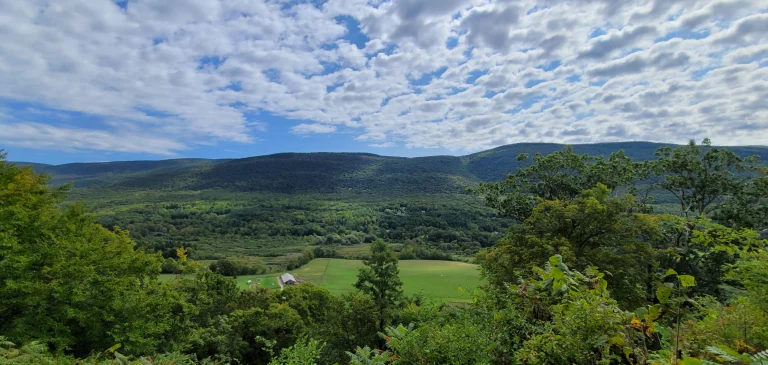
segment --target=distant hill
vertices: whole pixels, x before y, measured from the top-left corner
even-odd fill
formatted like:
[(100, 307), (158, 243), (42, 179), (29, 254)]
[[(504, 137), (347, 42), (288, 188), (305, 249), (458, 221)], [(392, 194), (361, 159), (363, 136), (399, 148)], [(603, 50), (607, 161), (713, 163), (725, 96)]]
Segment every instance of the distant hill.
[(229, 160), (203, 159), (168, 159), (170, 160), (147, 161), (125, 161), (90, 163), (74, 163), (58, 165), (54, 165), (24, 162), (14, 162), (19, 166), (32, 166), (34, 170), (51, 176), (54, 185), (72, 182), (78, 187), (111, 185), (118, 181), (134, 178), (144, 174), (155, 173), (167, 173), (198, 168), (217, 164)]
[[(411, 158), (391, 157), (365, 153), (285, 153), (230, 160), (182, 159), (155, 161), (133, 161), (55, 165), (19, 163), (32, 166), (35, 170), (51, 175), (53, 184), (73, 182), (76, 188), (95, 188), (151, 190), (197, 190), (220, 189), (249, 192), (303, 193), (369, 192), (392, 193), (455, 193), (483, 181), (496, 181), (530, 162), (520, 162), (516, 159), (519, 154), (548, 154), (562, 149), (566, 145), (543, 143), (522, 143), (503, 146), (465, 156), (438, 156)], [(621, 149), (634, 160), (653, 160), (655, 151), (664, 144), (645, 142), (624, 142), (574, 145), (575, 152), (606, 156)], [(768, 162), (768, 147), (728, 147), (741, 156), (757, 155)]]

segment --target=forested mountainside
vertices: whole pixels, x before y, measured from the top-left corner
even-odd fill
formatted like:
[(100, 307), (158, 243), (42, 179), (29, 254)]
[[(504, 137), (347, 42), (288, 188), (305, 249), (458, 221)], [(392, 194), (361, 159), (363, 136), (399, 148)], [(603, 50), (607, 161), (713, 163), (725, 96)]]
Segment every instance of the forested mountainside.
[[(563, 149), (566, 145), (545, 143), (522, 143), (508, 145), (461, 157), (449, 156), (437, 156), (410, 158), (392, 157), (363, 153), (285, 153), (230, 160), (182, 159), (155, 161), (136, 161), (93, 163), (79, 163), (60, 165), (31, 164), (36, 171), (51, 175), (53, 185), (73, 181), (75, 188), (85, 188), (185, 190), (225, 189), (230, 191), (285, 193), (332, 193), (353, 192), (376, 193), (457, 193), (479, 182), (497, 181), (531, 162), (517, 160), (517, 156), (523, 153), (534, 155), (538, 153), (545, 155)], [(616, 143), (582, 144), (573, 146), (575, 153), (602, 156), (621, 150), (635, 161), (653, 160), (655, 151), (664, 144), (645, 142), (622, 142)], [(757, 154), (763, 161), (768, 160), (768, 147), (731, 147), (730, 150), (743, 157)]]
[[(71, 181), (74, 186), (68, 201), (81, 201), (96, 214), (100, 223), (107, 227), (117, 226), (127, 230), (139, 244), (162, 252), (167, 257), (173, 257), (178, 246), (188, 247), (191, 257), (198, 259), (218, 259), (228, 257), (269, 257), (269, 261), (291, 261), (306, 245), (351, 246), (381, 237), (390, 242), (421, 247), (419, 258), (471, 257), (481, 248), (494, 245), (511, 221), (498, 217), (475, 196), (464, 194), (467, 188), (477, 187), (481, 182), (496, 181), (532, 163), (532, 159), (518, 161), (518, 154), (545, 155), (564, 149), (564, 144), (525, 143), (509, 145), (462, 157), (440, 156), (413, 158), (390, 157), (361, 153), (286, 153), (231, 160), (182, 159), (174, 160), (66, 164), (58, 166), (33, 164), (35, 171), (50, 174), (52, 186)], [(620, 150), (635, 161), (654, 159), (654, 154), (661, 144), (641, 142), (573, 145), (575, 153), (605, 156)], [(733, 147), (732, 151), (743, 157), (755, 154), (768, 161), (768, 147)], [(656, 191), (656, 209), (663, 212), (674, 208), (668, 195)]]
[(74, 181), (78, 187), (111, 185), (123, 180), (146, 174), (168, 172), (193, 169), (217, 164), (228, 160), (204, 159), (168, 159), (170, 160), (146, 161), (124, 161), (89, 163), (75, 163), (56, 165), (22, 162), (15, 162), (20, 166), (32, 166), (36, 172), (45, 174), (51, 177), (51, 184), (58, 185)]

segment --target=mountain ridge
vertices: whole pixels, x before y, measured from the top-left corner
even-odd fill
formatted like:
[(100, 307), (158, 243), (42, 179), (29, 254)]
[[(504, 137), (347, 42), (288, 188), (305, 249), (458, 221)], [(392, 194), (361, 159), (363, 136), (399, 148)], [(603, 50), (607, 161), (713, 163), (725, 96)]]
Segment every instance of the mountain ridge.
[[(529, 163), (516, 160), (520, 153), (547, 154), (563, 149), (566, 144), (528, 142), (502, 146), (462, 156), (441, 155), (417, 157), (387, 156), (361, 152), (288, 152), (234, 159), (211, 159), (193, 158), (141, 161), (124, 161), (52, 165), (26, 162), (18, 163), (50, 175), (52, 184), (74, 183), (75, 188), (89, 189), (96, 188), (154, 190), (197, 190), (220, 189), (250, 192), (303, 193), (331, 193), (340, 192), (455, 193), (484, 181), (497, 181)], [(606, 156), (621, 149), (631, 158), (638, 160), (651, 160), (659, 147), (676, 145), (650, 142), (608, 142), (610, 143), (572, 144), (575, 153)], [(752, 146), (725, 147), (743, 157), (756, 154), (764, 161), (768, 160), (768, 147)]]

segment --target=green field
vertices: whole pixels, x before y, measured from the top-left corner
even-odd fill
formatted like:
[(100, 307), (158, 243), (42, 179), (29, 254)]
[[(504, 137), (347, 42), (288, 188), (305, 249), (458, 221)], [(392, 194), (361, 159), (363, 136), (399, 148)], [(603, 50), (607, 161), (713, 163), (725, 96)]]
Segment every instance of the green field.
[[(399, 262), (400, 274), (405, 294), (410, 295), (420, 293), (431, 299), (448, 302), (465, 301), (470, 299), (468, 292), (477, 287), (481, 279), (476, 265), (461, 262), (422, 260), (405, 260)], [(362, 265), (362, 261), (356, 260), (330, 259), (323, 258), (313, 260), (308, 264), (290, 272), (301, 282), (311, 282), (326, 288), (334, 294), (343, 294), (354, 290), (353, 286), (359, 269)], [(263, 288), (274, 289), (279, 288), (276, 279), (279, 273), (270, 274), (238, 276), (236, 280), (238, 287), (245, 289), (249, 280)], [(161, 281), (173, 280), (178, 275), (161, 275)]]
[[(477, 287), (480, 282), (480, 275), (475, 265), (460, 262), (421, 260), (405, 260), (399, 262), (400, 274), (405, 294), (410, 295), (418, 293), (422, 293), (429, 298), (445, 301), (460, 301), (469, 299), (468, 294), (464, 294), (462, 289), (469, 291)], [(299, 281), (311, 282), (327, 288), (333, 293), (340, 294), (354, 290), (353, 285), (356, 279), (358, 270), (363, 265), (360, 260), (325, 259), (316, 259), (304, 266), (291, 272)]]
[[(277, 282), (277, 277), (280, 274), (274, 273), (270, 274), (258, 275), (250, 275), (238, 276), (235, 280), (239, 288), (244, 289), (248, 288), (247, 280), (251, 280), (253, 285), (257, 285), (262, 288), (271, 289), (279, 289), (279, 286)], [(174, 280), (181, 275), (169, 274), (161, 274), (159, 278), (162, 282)]]

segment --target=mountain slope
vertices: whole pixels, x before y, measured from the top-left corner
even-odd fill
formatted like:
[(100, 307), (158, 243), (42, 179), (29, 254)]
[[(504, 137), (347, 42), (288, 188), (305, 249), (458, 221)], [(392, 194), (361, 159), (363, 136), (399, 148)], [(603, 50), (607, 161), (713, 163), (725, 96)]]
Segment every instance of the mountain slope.
[[(523, 143), (509, 145), (461, 157), (449, 156), (436, 156), (412, 158), (390, 157), (364, 153), (285, 153), (231, 160), (184, 159), (156, 161), (139, 161), (71, 164), (55, 166), (40, 164), (31, 164), (35, 170), (50, 174), (54, 184), (74, 182), (76, 188), (96, 188), (144, 190), (195, 190), (222, 189), (246, 192), (309, 193), (365, 192), (374, 193), (456, 193), (481, 181), (497, 181), (531, 162), (516, 160), (520, 153), (547, 154), (563, 149), (566, 145), (542, 143)], [(664, 144), (644, 142), (620, 142), (573, 145), (575, 152), (606, 156), (621, 149), (634, 160), (653, 160), (655, 151)], [(748, 147), (727, 147), (743, 157), (757, 155), (768, 162), (768, 147)]]
[(116, 182), (139, 177), (145, 174), (161, 172), (166, 173), (186, 170), (215, 165), (229, 160), (203, 159), (168, 159), (170, 160), (146, 161), (125, 161), (90, 163), (75, 163), (59, 165), (53, 165), (23, 162), (15, 162), (21, 166), (31, 166), (35, 171), (47, 174), (51, 177), (51, 183), (57, 185), (73, 181), (77, 187), (96, 186), (108, 186)]
[(200, 168), (171, 172), (164, 171), (144, 176), (140, 179), (130, 179), (114, 184), (112, 188), (188, 190), (222, 189), (249, 192), (302, 193), (333, 193), (349, 191), (360, 192), (408, 192), (431, 193), (456, 192), (479, 180), (467, 171), (460, 158), (451, 156), (415, 158), (386, 157), (369, 154), (351, 153), (285, 153), (233, 160)]

